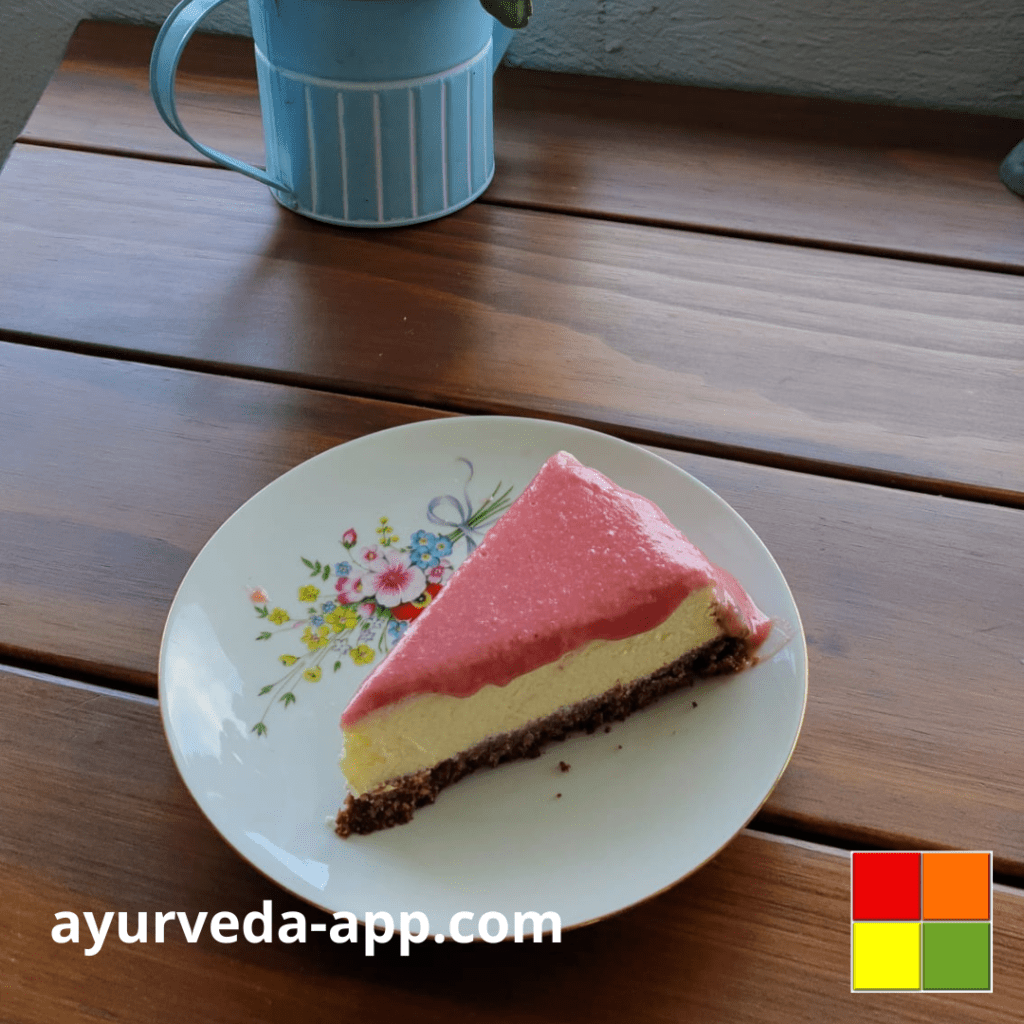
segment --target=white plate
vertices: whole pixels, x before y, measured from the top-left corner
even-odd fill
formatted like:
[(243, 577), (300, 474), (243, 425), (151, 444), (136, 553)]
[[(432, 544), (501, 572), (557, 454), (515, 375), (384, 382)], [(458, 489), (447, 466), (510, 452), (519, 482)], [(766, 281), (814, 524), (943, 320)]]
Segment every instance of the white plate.
[[(806, 647), (797, 609), (780, 569), (754, 532), (724, 501), (688, 474), (643, 449), (600, 433), (559, 423), (510, 417), (462, 417), (417, 423), (376, 433), (329, 450), (286, 473), (249, 500), (211, 537), (184, 578), (167, 618), (159, 665), (162, 718), (175, 761), (189, 790), (215, 827), (244, 858), (287, 890), (329, 912), (426, 913), (432, 932), (444, 932), (454, 912), (503, 913), (557, 911), (564, 929), (609, 915), (671, 886), (715, 855), (756, 813), (784, 771), (798, 738), (807, 696)], [(358, 666), (350, 655), (330, 648), (312, 652), (302, 641), (310, 591), (300, 600), (300, 587), (316, 586), (318, 605), (334, 596), (337, 564), (359, 554), (386, 516), (402, 547), (416, 531), (451, 532), (427, 519), (428, 504), (445, 494), (478, 507), (500, 484), (517, 496), (549, 455), (565, 449), (623, 486), (650, 497), (713, 560), (734, 574), (768, 616), (787, 622), (793, 637), (774, 656), (749, 670), (674, 694), (611, 729), (551, 745), (542, 757), (478, 772), (442, 793), (436, 804), (419, 810), (408, 825), (342, 841), (328, 826), (345, 796), (339, 765), (341, 712), (373, 664)], [(294, 702), (285, 705), (282, 655), (306, 656), (292, 668), (300, 670), (323, 657), (319, 682), (298, 681)], [(444, 500), (433, 513), (456, 521), (456, 506)], [(261, 614), (284, 609), (290, 620), (274, 624)], [(452, 564), (465, 557), (466, 541), (455, 541)], [(350, 629), (327, 637), (352, 646)], [(358, 535), (351, 551), (341, 541), (349, 528)], [(265, 713), (265, 735), (252, 729)]]

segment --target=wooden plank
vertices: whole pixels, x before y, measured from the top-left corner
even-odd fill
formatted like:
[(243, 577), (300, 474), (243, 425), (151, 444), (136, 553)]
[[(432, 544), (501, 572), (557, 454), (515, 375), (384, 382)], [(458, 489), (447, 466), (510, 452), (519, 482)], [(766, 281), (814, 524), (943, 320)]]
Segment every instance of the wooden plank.
[(500, 163), (487, 199), (585, 215), (598, 215), (764, 239), (1022, 273), (1024, 268), (1024, 203), (1002, 185), (997, 175), (1000, 162), (1024, 134), (1024, 122), (811, 99), (562, 76), (510, 69), (496, 78), (496, 118), (502, 118), (494, 147)]
[(188, 366), (466, 411), (527, 412), (601, 426), (634, 440), (1019, 505), (1024, 504), (1024, 413), (1018, 381), (1024, 365), (1024, 283), (1018, 277), (478, 205), (439, 221), (395, 233), (325, 231), (283, 209), (254, 181), (198, 167), (21, 145), (0, 177), (0, 331), (53, 339), (56, 345), (128, 352)]
[[(660, 451), (710, 485), (744, 516), (769, 546), (789, 580), (803, 617), (810, 647), (811, 695), (800, 744), (762, 819), (773, 826), (833, 835), (881, 846), (946, 844), (995, 849), (999, 870), (1024, 879), (1024, 747), (1020, 742), (1024, 623), (1016, 613), (1024, 571), (1024, 512)], [(307, 457), (363, 433), (437, 413), (278, 386), (8, 345), (0, 347), (0, 423), (6, 443), (0, 450), (0, 657), (154, 688), (161, 630), (173, 595), (192, 558), (224, 519), (260, 487)]]
[[(498, 171), (485, 201), (667, 224), (743, 235), (944, 260), (1017, 272), (1024, 271), (1024, 204), (999, 183), (998, 163), (1024, 134), (1024, 121), (997, 118), (544, 73), (504, 67), (496, 77), (495, 149)], [(200, 155), (165, 127), (148, 93), (148, 62), (155, 32), (147, 28), (84, 22), (22, 136), (23, 140), (205, 162)], [(181, 117), (196, 137), (262, 167), (264, 154), (251, 40), (198, 34), (185, 52), (179, 87)]]
[(688, 1019), (736, 1024), (827, 1020), (869, 1022), (950, 1020), (1002, 1024), (1017, 1020), (1024, 997), (1024, 898), (1019, 890), (997, 885), (993, 903), (993, 994), (851, 995), (849, 861), (841, 852), (744, 832), (712, 862), (675, 888), (621, 915), (563, 935), (560, 945), (423, 945), (402, 959), (394, 941), (374, 954), (310, 934), (306, 943), (218, 944), (205, 932), (193, 946), (171, 927), (163, 944), (124, 944), (113, 933), (91, 958), (84, 955), (92, 940), (58, 946), (50, 937), (57, 911), (126, 912), (133, 926), (138, 914), (167, 911), (235, 913), (240, 918), (271, 900), (276, 921), (285, 911), (300, 911), (310, 923), (331, 919), (289, 896), (252, 870), (222, 842), (194, 804), (173, 768), (154, 706), (0, 673), (0, 751), (6, 784), (0, 790), (0, 934), (4, 934), (4, 1017), (22, 1024), (103, 1018), (179, 1024), (201, 1004), (207, 1017), (226, 1023), (287, 1019), (336, 1020), (365, 1015), (435, 1021), (660, 1021)]
[[(78, 26), (60, 65), (20, 137), (27, 142), (147, 155), (213, 165), (209, 160), (168, 129), (156, 109), (149, 90), (149, 62), (157, 30), (151, 27), (84, 21)], [(179, 67), (176, 90), (179, 111), (190, 132), (199, 139), (249, 162), (264, 166), (264, 146), (252, 39), (196, 32), (186, 48)]]

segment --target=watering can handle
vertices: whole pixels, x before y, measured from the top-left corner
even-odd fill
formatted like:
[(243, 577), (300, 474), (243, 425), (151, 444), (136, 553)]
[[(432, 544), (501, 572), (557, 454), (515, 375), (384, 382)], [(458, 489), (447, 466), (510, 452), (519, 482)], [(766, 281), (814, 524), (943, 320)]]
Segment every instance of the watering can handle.
[(204, 17), (227, 0), (181, 0), (168, 16), (156, 38), (150, 64), (150, 89), (156, 106), (163, 119), (172, 130), (196, 149), (221, 166), (237, 171), (290, 196), (295, 195), (288, 186), (270, 176), (267, 172), (205, 145), (194, 139), (184, 127), (177, 113), (174, 89), (176, 71), (186, 44)]

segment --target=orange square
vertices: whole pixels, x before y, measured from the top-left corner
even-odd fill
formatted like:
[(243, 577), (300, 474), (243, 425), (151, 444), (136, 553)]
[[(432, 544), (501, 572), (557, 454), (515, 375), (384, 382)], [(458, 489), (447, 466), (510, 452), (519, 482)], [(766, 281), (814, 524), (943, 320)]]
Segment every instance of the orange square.
[(984, 920), (990, 917), (990, 854), (982, 852), (924, 852), (922, 860), (923, 918), (929, 920)]

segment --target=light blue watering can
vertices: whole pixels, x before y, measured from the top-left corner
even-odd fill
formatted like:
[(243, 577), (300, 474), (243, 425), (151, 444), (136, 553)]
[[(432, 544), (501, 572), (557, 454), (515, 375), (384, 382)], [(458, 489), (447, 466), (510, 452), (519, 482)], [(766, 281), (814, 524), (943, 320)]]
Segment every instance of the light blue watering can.
[(265, 183), (282, 206), (324, 222), (355, 227), (395, 227), (438, 218), (469, 204), (486, 190), (494, 174), (492, 75), (509, 44), (515, 27), (526, 23), (530, 0), (249, 0), (266, 149), (265, 171), (194, 140), (178, 117), (174, 92), (176, 70), (186, 43), (206, 15), (227, 0), (183, 0), (173, 9), (157, 36), (150, 64), (150, 89), (161, 116), (171, 129), (214, 162)]

